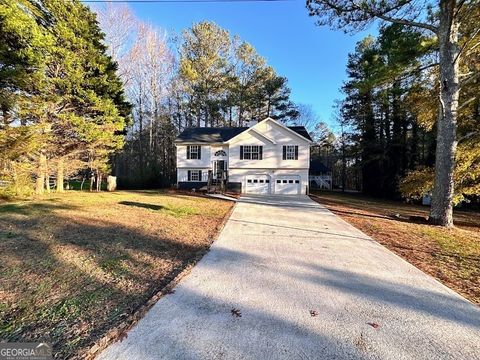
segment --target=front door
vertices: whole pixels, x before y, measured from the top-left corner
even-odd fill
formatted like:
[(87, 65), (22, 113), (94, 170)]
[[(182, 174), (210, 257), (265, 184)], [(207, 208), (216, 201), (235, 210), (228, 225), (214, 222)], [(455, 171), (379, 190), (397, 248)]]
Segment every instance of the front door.
[(214, 161), (214, 178), (219, 180), (223, 179), (223, 175), (225, 170), (226, 170), (226, 161), (224, 160), (218, 160)]

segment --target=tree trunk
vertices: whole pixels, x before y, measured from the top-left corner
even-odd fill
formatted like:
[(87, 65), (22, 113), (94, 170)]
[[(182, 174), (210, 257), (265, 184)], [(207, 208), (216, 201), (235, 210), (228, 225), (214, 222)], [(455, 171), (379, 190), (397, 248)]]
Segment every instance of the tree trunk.
[(448, 227), (453, 226), (453, 210), (454, 178), (455, 158), (457, 145), (456, 136), (458, 100), (459, 96), (458, 65), (459, 61), (458, 32), (458, 24), (454, 18), (455, 6), (455, 0), (440, 0), (439, 45), (440, 83), (440, 100), (442, 109), (437, 126), (437, 138), (435, 168), (435, 180), (429, 219), (430, 223)]
[(100, 192), (101, 190), (102, 179), (102, 175), (98, 170), (97, 172), (97, 185), (96, 183), (97, 187), (97, 192)]
[(144, 164), (143, 139), (143, 89), (141, 83), (139, 87), (138, 108), (138, 117), (139, 125), (138, 132), (139, 130), (138, 137), (138, 145), (139, 163), (138, 167), (139, 169), (140, 177), (143, 178), (144, 170)]
[(50, 193), (50, 173), (48, 165), (48, 161), (46, 158), (45, 163), (45, 188), (47, 193)]
[(63, 157), (58, 160), (57, 169), (57, 178), (56, 191), (59, 192), (64, 192), (64, 159)]
[(41, 154), (39, 160), (39, 166), (37, 174), (36, 183), (36, 188), (35, 192), (38, 194), (43, 194), (45, 189), (44, 185), (45, 181), (46, 165), (46, 156), (43, 154)]

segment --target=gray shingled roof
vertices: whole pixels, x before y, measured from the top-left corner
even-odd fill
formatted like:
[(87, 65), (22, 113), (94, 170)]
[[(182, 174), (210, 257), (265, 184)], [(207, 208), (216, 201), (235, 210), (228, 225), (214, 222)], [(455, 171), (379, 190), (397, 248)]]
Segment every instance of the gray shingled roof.
[(179, 134), (175, 141), (177, 143), (221, 143), (227, 141), (249, 128), (247, 127), (197, 127), (195, 128), (187, 128)]
[[(225, 142), (248, 129), (248, 127), (197, 127), (195, 128), (187, 128), (179, 134), (174, 143), (220, 143)], [(304, 126), (291, 126), (287, 127), (309, 140), (312, 140)]]

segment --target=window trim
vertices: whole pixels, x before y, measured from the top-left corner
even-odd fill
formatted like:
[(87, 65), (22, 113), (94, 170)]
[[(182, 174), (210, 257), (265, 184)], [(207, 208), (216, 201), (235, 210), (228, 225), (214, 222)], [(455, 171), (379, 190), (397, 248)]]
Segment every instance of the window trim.
[(218, 156), (216, 157), (223, 156), (227, 156), (226, 152), (223, 150), (217, 150), (214, 154), (214, 156)]
[(240, 160), (263, 160), (263, 145), (243, 145), (241, 146), (240, 147)]
[(283, 145), (283, 154), (282, 159), (285, 160), (298, 160), (298, 145)]
[[(196, 160), (201, 160), (201, 145), (188, 145), (187, 148), (187, 159)], [(195, 150), (195, 151), (192, 150), (196, 149)]]
[[(203, 174), (202, 175), (202, 170), (198, 170), (194, 169), (196, 170), (187, 170), (187, 181), (190, 182), (202, 182), (202, 178)], [(194, 173), (198, 179), (193, 179), (193, 177)]]

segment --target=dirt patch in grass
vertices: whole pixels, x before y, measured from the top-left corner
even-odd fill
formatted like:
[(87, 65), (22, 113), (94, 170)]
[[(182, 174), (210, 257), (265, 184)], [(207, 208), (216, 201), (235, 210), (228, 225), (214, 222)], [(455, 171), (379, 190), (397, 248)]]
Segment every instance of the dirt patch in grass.
[(153, 191), (121, 192), (111, 193), (90, 193), (70, 192), (60, 196), (55, 194), (29, 202), (0, 203), (0, 339), (10, 341), (47, 341), (52, 343), (56, 358), (81, 358), (91, 345), (110, 330), (128, 318), (193, 262), (197, 260), (207, 251), (226, 215), (232, 207), (231, 202), (186, 195)]
[(425, 272), (431, 275), (475, 303), (480, 305), (480, 213), (471, 211), (455, 211), (454, 216), (455, 228), (447, 229), (422, 223), (419, 219), (428, 217), (428, 207), (420, 206), (385, 200), (374, 199), (359, 195), (345, 194), (329, 192), (319, 192), (313, 194), (312, 198), (325, 206), (330, 210), (374, 239)]

